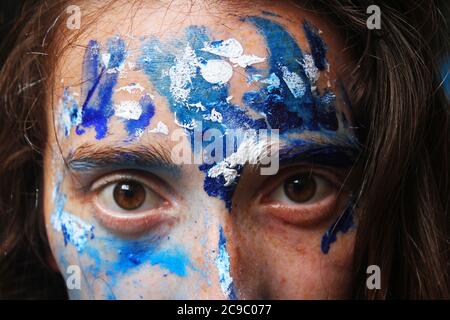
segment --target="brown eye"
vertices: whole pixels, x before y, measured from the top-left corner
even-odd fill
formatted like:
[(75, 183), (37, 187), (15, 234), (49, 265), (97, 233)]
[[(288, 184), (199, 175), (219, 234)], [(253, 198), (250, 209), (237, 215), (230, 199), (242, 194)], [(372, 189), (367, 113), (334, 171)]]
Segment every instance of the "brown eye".
[(308, 201), (312, 199), (316, 193), (317, 189), (317, 185), (314, 177), (310, 174), (299, 174), (291, 177), (286, 180), (284, 184), (284, 190), (287, 197), (292, 201), (298, 203), (303, 203)]
[(123, 181), (116, 184), (114, 188), (113, 193), (114, 200), (119, 207), (125, 210), (134, 210), (142, 206), (145, 201), (146, 197), (146, 192), (144, 186), (138, 182), (132, 181)]

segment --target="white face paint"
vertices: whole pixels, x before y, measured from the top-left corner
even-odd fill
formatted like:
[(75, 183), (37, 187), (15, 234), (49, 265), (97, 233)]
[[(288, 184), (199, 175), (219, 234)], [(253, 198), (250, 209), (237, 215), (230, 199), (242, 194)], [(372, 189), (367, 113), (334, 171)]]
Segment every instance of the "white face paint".
[(265, 61), (265, 58), (259, 57), (255, 55), (244, 55), (234, 58), (230, 58), (230, 61), (234, 64), (243, 68), (245, 68), (251, 65), (263, 62)]
[(201, 65), (201, 74), (206, 81), (213, 84), (223, 84), (228, 82), (231, 78), (233, 74), (233, 69), (231, 65), (227, 62), (223, 60), (208, 60), (206, 63)]
[(230, 58), (237, 58), (243, 54), (243, 48), (239, 41), (235, 39), (231, 38), (226, 40), (221, 41), (217, 41), (209, 43), (205, 43), (205, 47), (200, 50), (207, 52), (223, 57)]
[(289, 71), (287, 67), (283, 66), (282, 69), (283, 75), (283, 79), (286, 84), (291, 92), (295, 98), (299, 98), (303, 96), (305, 94), (306, 90), (305, 85), (302, 79), (297, 73)]
[(128, 100), (130, 101), (122, 101), (118, 104), (114, 105), (115, 112), (115, 116), (125, 119), (130, 120), (138, 120), (140, 117), (142, 113), (142, 108), (138, 101)]

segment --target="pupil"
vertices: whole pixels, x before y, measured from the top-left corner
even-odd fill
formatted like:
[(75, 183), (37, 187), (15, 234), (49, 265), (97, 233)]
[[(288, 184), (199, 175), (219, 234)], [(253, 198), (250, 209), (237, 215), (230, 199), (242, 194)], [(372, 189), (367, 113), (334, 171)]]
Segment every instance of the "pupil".
[(126, 181), (124, 182), (118, 183), (114, 189), (114, 198), (117, 204), (122, 208), (126, 210), (134, 210), (140, 207), (143, 203), (145, 199), (145, 190), (143, 186), (139, 183), (131, 181)]
[(315, 179), (312, 178), (310, 174), (300, 174), (290, 178), (285, 182), (284, 189), (287, 196), (291, 201), (302, 203), (308, 201), (315, 195), (317, 186), (316, 185)]

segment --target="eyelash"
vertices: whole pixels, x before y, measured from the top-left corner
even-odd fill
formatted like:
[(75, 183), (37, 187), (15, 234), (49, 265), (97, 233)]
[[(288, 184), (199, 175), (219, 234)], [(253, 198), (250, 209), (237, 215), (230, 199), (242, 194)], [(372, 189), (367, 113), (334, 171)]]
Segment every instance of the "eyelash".
[[(122, 171), (109, 174), (96, 180), (92, 185), (89, 190), (92, 195), (91, 200), (94, 206), (94, 215), (99, 222), (109, 229), (118, 233), (129, 234), (138, 234), (158, 226), (164, 222), (171, 223), (175, 220), (175, 216), (170, 215), (169, 209), (177, 204), (172, 197), (168, 196), (171, 192), (164, 182), (155, 176), (135, 170), (131, 171)], [(124, 181), (135, 182), (140, 184), (149, 191), (152, 192), (162, 199), (162, 205), (158, 207), (144, 211), (140, 211), (127, 213), (119, 212), (111, 212), (100, 204), (100, 194), (109, 187)], [(143, 179), (141, 175), (147, 175)]]
[[(319, 167), (314, 167), (301, 165), (284, 168), (278, 173), (276, 177), (270, 178), (265, 180), (264, 184), (269, 184), (259, 193), (257, 201), (263, 207), (260, 211), (264, 214), (268, 214), (287, 223), (302, 226), (311, 226), (320, 224), (323, 221), (328, 219), (336, 207), (341, 194), (345, 188), (342, 177), (335, 169)], [(268, 199), (272, 192), (283, 186), (286, 181), (291, 177), (302, 173), (307, 173), (313, 176), (315, 175), (326, 181), (335, 191), (330, 195), (313, 203), (305, 203), (294, 205), (275, 204)]]

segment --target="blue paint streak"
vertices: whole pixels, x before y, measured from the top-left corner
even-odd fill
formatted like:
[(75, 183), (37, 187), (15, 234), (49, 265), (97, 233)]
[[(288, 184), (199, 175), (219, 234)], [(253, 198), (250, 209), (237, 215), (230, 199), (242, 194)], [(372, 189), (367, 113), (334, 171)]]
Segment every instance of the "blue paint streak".
[[(226, 129), (249, 128), (257, 129), (266, 127), (264, 119), (254, 119), (247, 115), (246, 111), (228, 102), (229, 88), (228, 84), (214, 85), (204, 80), (199, 69), (188, 88), (192, 91), (185, 102), (177, 101), (170, 91), (170, 77), (160, 76), (175, 64), (174, 47), (182, 54), (188, 44), (194, 50), (200, 62), (220, 58), (215, 55), (199, 50), (204, 47), (205, 42), (209, 43), (210, 39), (204, 27), (192, 26), (186, 29), (184, 39), (171, 41), (168, 45), (163, 43), (157, 38), (150, 38), (143, 48), (143, 54), (140, 60), (140, 64), (146, 74), (152, 82), (159, 94), (167, 98), (171, 111), (175, 113), (178, 122), (182, 124), (189, 124), (194, 120), (202, 125), (202, 133), (210, 129), (216, 129), (225, 134)], [(204, 188), (208, 195), (222, 198), (227, 208), (231, 209), (231, 200), (235, 187), (224, 187), (222, 178), (213, 178), (205, 177)], [(223, 119), (221, 123), (204, 120), (204, 116), (209, 115), (213, 108), (222, 114)], [(201, 103), (205, 108), (204, 112), (188, 106), (196, 104)], [(186, 129), (190, 135), (192, 147), (194, 144), (194, 130)], [(213, 165), (203, 165), (198, 168), (206, 173)], [(208, 144), (204, 140), (203, 147)], [(214, 42), (219, 45), (220, 41)]]
[[(312, 85), (307, 77), (304, 69), (298, 61), (303, 60), (303, 54), (294, 37), (281, 25), (273, 21), (259, 17), (248, 17), (244, 20), (254, 24), (265, 39), (270, 53), (269, 61), (270, 69), (267, 74), (274, 75), (280, 79), (280, 85), (277, 89), (273, 85), (259, 91), (251, 91), (244, 94), (243, 101), (248, 106), (267, 115), (267, 120), (271, 127), (279, 129), (280, 133), (295, 130), (329, 131), (333, 132), (338, 130), (339, 125), (336, 114), (334, 93), (328, 90), (321, 94), (317, 88), (315, 92), (312, 91)], [(290, 91), (283, 78), (283, 67), (297, 74), (303, 82), (305, 91), (303, 96), (296, 98)]]
[[(182, 124), (189, 124), (193, 121), (202, 125), (202, 133), (209, 129), (217, 129), (224, 133), (228, 129), (280, 129), (280, 134), (296, 132), (300, 133), (306, 130), (334, 133), (339, 127), (335, 106), (335, 94), (327, 89), (322, 93), (317, 89), (312, 93), (312, 85), (299, 61), (304, 58), (302, 52), (293, 36), (281, 25), (273, 21), (259, 17), (248, 17), (244, 20), (254, 24), (265, 39), (269, 52), (269, 69), (261, 70), (251, 66), (245, 69), (251, 79), (257, 74), (267, 78), (258, 82), (267, 84), (258, 89), (244, 93), (242, 107), (230, 103), (226, 100), (230, 96), (229, 84), (213, 85), (202, 78), (199, 67), (186, 88), (191, 91), (185, 101), (179, 101), (172, 95), (170, 78), (168, 72), (176, 63), (177, 56), (182, 55), (188, 44), (195, 53), (199, 62), (204, 63), (210, 59), (221, 59), (223, 58), (201, 50), (205, 43), (212, 43), (205, 27), (191, 26), (186, 29), (184, 37), (164, 43), (156, 37), (150, 38), (143, 46), (143, 53), (139, 60), (140, 65), (160, 95), (166, 97), (171, 110), (176, 114), (177, 121)], [(207, 172), (213, 165), (203, 164), (198, 168), (205, 173), (204, 188), (208, 195), (222, 199), (227, 209), (231, 210), (234, 191), (238, 180), (232, 185), (225, 188), (223, 176), (215, 178), (207, 177)], [(283, 79), (283, 68), (287, 68), (290, 72), (295, 73), (301, 78), (304, 85), (304, 96), (295, 97)], [(204, 117), (210, 114), (213, 108), (222, 114), (223, 119), (222, 123), (204, 120)], [(192, 147), (194, 145), (194, 129), (185, 129), (190, 135)], [(246, 113), (250, 109), (262, 116), (257, 119)], [(205, 107), (204, 111), (190, 106), (200, 103)], [(213, 45), (221, 45), (221, 40), (213, 41)], [(203, 141), (203, 147), (209, 142)], [(319, 44), (320, 36), (315, 43)], [(239, 173), (242, 168), (237, 168)]]
[(313, 165), (341, 168), (347, 168), (352, 166), (355, 162), (360, 152), (360, 149), (356, 147), (356, 143), (349, 141), (348, 146), (344, 145), (329, 144), (329, 145), (311, 143), (313, 142), (306, 140), (292, 140), (287, 142), (287, 147), (283, 148), (279, 151), (280, 164), (284, 166), (292, 162), (300, 162), (298, 161), (309, 163)]
[(103, 252), (90, 245), (86, 251), (88, 255), (93, 261), (88, 270), (95, 275), (102, 271), (114, 278), (121, 274), (129, 272), (144, 265), (148, 264), (152, 266), (158, 266), (178, 276), (183, 277), (188, 276), (188, 268), (193, 268), (187, 251), (180, 247), (162, 248), (159, 245), (161, 240), (159, 237), (139, 240), (129, 241), (106, 237), (106, 238), (97, 237), (100, 241), (104, 243), (106, 248), (111, 248), (113, 252), (117, 251), (117, 258), (111, 261), (102, 255)]
[(135, 120), (131, 119), (132, 120), (126, 120), (126, 127), (127, 131), (130, 136), (136, 136), (139, 132), (143, 130), (149, 125), (151, 120), (155, 113), (155, 107), (150, 96), (145, 94), (140, 100), (140, 104), (142, 108), (142, 113), (139, 119)]
[(311, 24), (305, 20), (303, 24), (303, 28), (305, 32), (310, 48), (313, 59), (314, 59), (315, 65), (320, 71), (325, 71), (327, 64), (326, 56), (327, 52), (327, 47), (325, 43), (320, 36), (318, 29)]
[(353, 225), (354, 227), (353, 214), (353, 201), (349, 201), (349, 203), (346, 208), (342, 216), (338, 218), (336, 222), (331, 226), (323, 236), (321, 242), (321, 249), (324, 254), (326, 254), (329, 252), (331, 244), (337, 240), (337, 233), (340, 232), (344, 234), (348, 232)]
[(114, 114), (114, 110), (112, 100), (113, 92), (118, 80), (119, 73), (117, 69), (121, 66), (126, 57), (125, 43), (118, 36), (108, 40), (108, 53), (110, 57), (107, 67), (100, 62), (100, 48), (98, 43), (94, 40), (90, 41), (85, 52), (83, 63), (83, 73), (82, 100), (84, 100), (82, 107), (82, 120), (76, 131), (78, 135), (85, 134), (85, 128), (95, 127), (97, 140), (104, 138), (108, 130), (108, 120)]
[[(227, 252), (227, 240), (224, 232), (222, 226), (220, 226), (219, 230), (219, 234), (218, 249), (219, 255), (221, 255), (229, 257), (228, 253)], [(227, 289), (228, 295), (228, 299), (231, 300), (238, 300), (236, 293), (235, 286), (233, 281), (230, 282)], [(223, 272), (227, 272), (227, 275), (221, 274), (219, 274), (220, 278), (219, 280), (221, 284), (226, 282), (225, 276), (231, 277), (230, 273), (229, 275), (230, 270), (229, 269), (227, 270), (222, 270)]]
[(165, 251), (161, 251), (151, 256), (150, 261), (151, 265), (158, 265), (163, 268), (168, 270), (172, 273), (177, 275), (183, 277), (187, 276), (187, 267), (191, 265), (190, 261), (189, 256), (184, 250), (178, 249), (174, 249)]
[[(79, 108), (78, 104), (74, 98), (70, 93), (70, 90), (67, 88), (65, 88), (62, 100), (63, 114), (69, 119), (61, 119), (62, 122), (64, 126), (64, 133), (67, 137), (70, 133), (71, 128), (76, 125), (77, 125), (79, 112)], [(65, 121), (69, 120), (69, 122), (68, 123)]]

